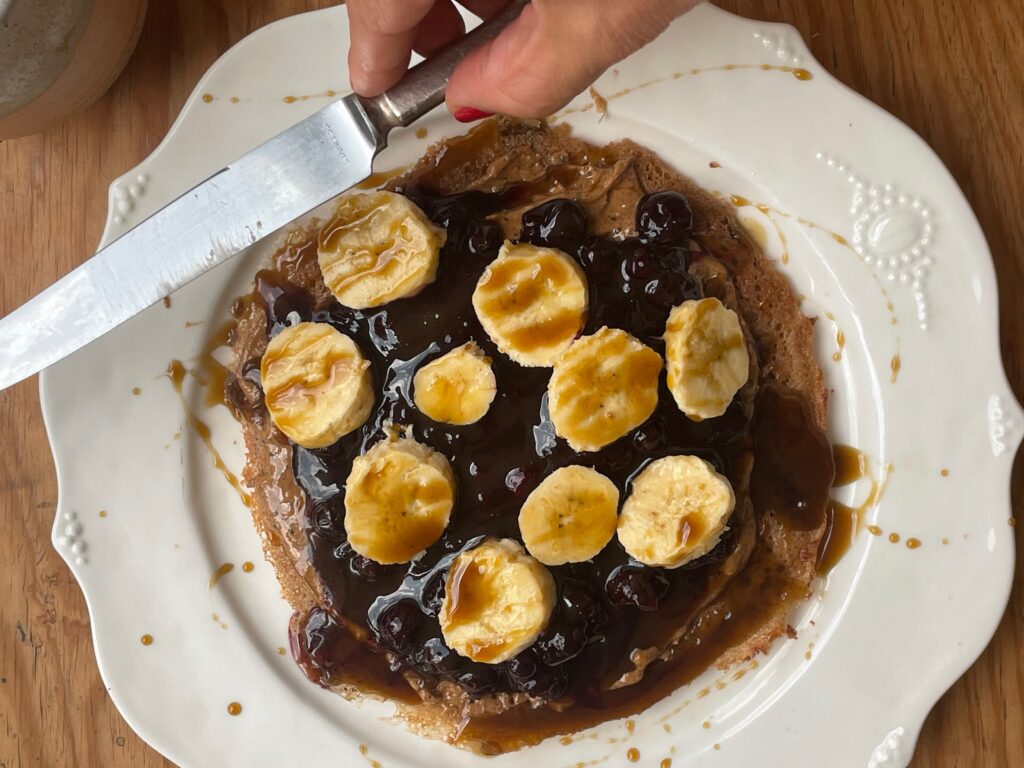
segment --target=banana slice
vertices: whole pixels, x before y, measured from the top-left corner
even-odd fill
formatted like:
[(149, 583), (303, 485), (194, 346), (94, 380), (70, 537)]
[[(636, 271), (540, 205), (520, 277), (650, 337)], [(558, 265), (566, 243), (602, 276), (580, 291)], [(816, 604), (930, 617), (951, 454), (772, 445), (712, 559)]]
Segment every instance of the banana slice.
[(612, 538), (616, 529), (619, 493), (612, 481), (594, 469), (576, 465), (559, 468), (548, 476), (529, 495), (521, 508), (518, 519), (521, 534), (529, 553), (542, 563), (553, 566), (589, 560), (598, 554)]
[(588, 292), (586, 278), (581, 268), (566, 254), (556, 249), (539, 247), (525, 243), (513, 244), (506, 241), (495, 260), (485, 269), (475, 289), (472, 300), (478, 319), (496, 346), (513, 360), (526, 367), (550, 367), (583, 328), (588, 304)]
[(624, 331), (603, 327), (592, 335), (580, 338), (556, 361), (548, 386), (549, 410), (556, 433), (567, 440), (575, 451), (596, 451), (609, 444), (645, 421), (653, 412), (658, 402), (658, 382), (663, 360), (657, 353)]
[(352, 548), (358, 553), (380, 564), (404, 563), (438, 540), (448, 524), (455, 496), (455, 478), (448, 461), (434, 450), (410, 438), (393, 435), (354, 460), (346, 485), (344, 525)]
[(266, 406), (275, 425), (294, 442), (308, 448), (326, 447), (361, 426), (369, 416), (374, 403), (370, 365), (355, 342), (328, 324), (305, 322), (284, 329), (270, 341), (261, 361), (261, 380)]
[(447, 577), (440, 615), (440, 623), (445, 643), (459, 654), (478, 662), (496, 664), (509, 660), (531, 645), (545, 628), (555, 605), (556, 592), (553, 578), (544, 566), (527, 554), (517, 542), (508, 539), (486, 541), (475, 548), (462, 552), (454, 561)]
[(318, 261), (326, 285), (342, 305), (355, 309), (366, 309), (416, 294), (435, 279), (440, 249), (446, 241), (446, 231), (434, 225), (418, 207), (404, 196), (386, 191), (347, 195), (341, 199), (331, 218), (319, 234)]
[(749, 374), (749, 356), (741, 324), (735, 312), (727, 308), (716, 298), (686, 301), (672, 310), (667, 321), (665, 334), (668, 386), (678, 406), (689, 419), (698, 421), (723, 415), (736, 393), (747, 381)]
[(656, 460), (647, 466), (633, 482), (631, 494), (625, 501), (618, 523), (617, 534), (620, 542), (631, 557), (649, 566), (676, 568), (707, 553), (717, 544), (735, 505), (734, 493), (728, 479), (716, 472), (712, 465), (696, 456), (676, 455)]
[(414, 401), (418, 409), (435, 421), (458, 425), (467, 425), (476, 422), (486, 414), (496, 394), (496, 382), (490, 360), (473, 341), (452, 350), (417, 370), (413, 380)]

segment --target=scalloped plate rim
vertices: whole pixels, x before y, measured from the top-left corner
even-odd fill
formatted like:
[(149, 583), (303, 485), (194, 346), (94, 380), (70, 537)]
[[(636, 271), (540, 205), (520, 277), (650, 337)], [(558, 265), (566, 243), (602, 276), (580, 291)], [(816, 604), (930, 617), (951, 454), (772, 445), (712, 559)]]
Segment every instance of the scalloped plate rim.
[[(976, 642), (970, 650), (961, 652), (943, 670), (952, 672), (930, 686), (930, 693), (918, 696), (926, 705), (916, 705), (911, 696), (900, 701), (909, 711), (898, 722), (906, 729), (909, 746), (914, 747), (925, 718), (939, 698), (977, 659), (986, 648), (1002, 619), (1013, 585), (1015, 551), (1011, 546), (1008, 551), (1008, 566), (1003, 572), (1003, 591), (997, 603), (1002, 606), (982, 632), (974, 633)], [(241, 47), (251, 45), (280, 25), (305, 22), (307, 17), (340, 12), (337, 7), (304, 13), (269, 24), (241, 39), (223, 53), (197, 83), (165, 137), (139, 165), (113, 180), (108, 190), (108, 214), (100, 243), (108, 242), (116, 226), (114, 220), (115, 189), (140, 168), (158, 161), (171, 145), (216, 69)], [(957, 202), (960, 209), (969, 213), (971, 225), (987, 248), (985, 235), (962, 189), (932, 147), (902, 121), (879, 107), (832, 75), (813, 56), (793, 26), (785, 23), (763, 22), (736, 16), (709, 5), (705, 12), (714, 12), (740, 21), (753, 29), (787, 30), (802, 46), (802, 52), (817, 65), (814, 74), (841, 90), (846, 97), (853, 96), (860, 107), (886, 116), (890, 125), (897, 126), (929, 155), (930, 165), (941, 170), (959, 196)], [(98, 647), (99, 628), (93, 619), (95, 596), (86, 587), (88, 577), (56, 543), (61, 519), (68, 506), (65, 472), (55, 449), (54, 462), (58, 486), (58, 500), (52, 531), (53, 544), (78, 582), (86, 601), (94, 647)], [(141, 732), (131, 711), (109, 687), (109, 670), (103, 657), (96, 654), (100, 673), (116, 706), (130, 726), (165, 755), (173, 760), (176, 750), (160, 740)], [(989, 321), (998, 336), (998, 290), (994, 266), (988, 249), (989, 259), (981, 259), (985, 291), (995, 298), (989, 311)], [(996, 396), (1003, 396), (1015, 422), (1019, 424), (1024, 415), (1008, 381), (1004, 364), (1000, 358)], [(40, 376), (40, 399), (48, 441), (54, 446), (57, 427), (48, 404), (47, 373)], [(1011, 437), (1006, 450), (1012, 459), (1024, 436), (1019, 433)], [(1008, 492), (1013, 463), (1011, 459), (1005, 478)]]

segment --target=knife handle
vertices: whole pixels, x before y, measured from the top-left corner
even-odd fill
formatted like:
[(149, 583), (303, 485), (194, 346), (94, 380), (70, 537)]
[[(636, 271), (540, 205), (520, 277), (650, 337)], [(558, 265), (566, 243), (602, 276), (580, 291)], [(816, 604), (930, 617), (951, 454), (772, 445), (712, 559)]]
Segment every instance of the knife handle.
[(382, 141), (392, 128), (407, 126), (443, 102), (447, 84), (457, 64), (472, 50), (495, 37), (509, 24), (517, 18), (529, 0), (513, 0), (501, 13), (483, 23), (467, 35), (407, 71), (400, 82), (390, 89), (376, 97), (360, 99), (365, 111), (379, 133)]

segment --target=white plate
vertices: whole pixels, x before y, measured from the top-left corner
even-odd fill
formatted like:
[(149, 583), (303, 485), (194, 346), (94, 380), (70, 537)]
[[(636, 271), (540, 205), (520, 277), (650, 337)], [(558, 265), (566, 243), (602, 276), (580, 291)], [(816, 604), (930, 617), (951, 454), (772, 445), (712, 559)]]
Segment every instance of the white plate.
[[(922, 722), (934, 702), (983, 650), (1004, 610), (1014, 567), (1007, 482), (1023, 419), (1000, 368), (995, 279), (984, 237), (959, 188), (929, 148), (907, 128), (830, 77), (812, 58), (792, 28), (744, 20), (704, 5), (677, 23), (655, 43), (601, 78), (596, 89), (612, 98), (604, 120), (591, 109), (566, 115), (580, 135), (598, 142), (633, 137), (709, 188), (761, 202), (792, 217), (745, 207), (739, 213), (765, 231), (768, 251), (781, 257), (784, 232), (790, 257), (783, 268), (818, 316), (817, 345), (832, 389), (831, 437), (867, 451), (877, 477), (891, 463), (888, 488), (863, 521), (885, 531), (880, 537), (862, 531), (851, 550), (794, 620), (798, 639), (781, 642), (740, 680), (713, 672), (638, 716), (631, 735), (621, 722), (607, 723), (567, 747), (554, 740), (525, 752), (488, 760), (413, 736), (386, 720), (387, 704), (350, 705), (307, 682), (289, 657), (279, 655), (289, 616), (244, 505), (213, 466), (164, 373), (170, 359), (194, 359), (210, 331), (226, 319), (232, 298), (244, 292), (266, 251), (258, 247), (203, 277), (104, 338), (44, 373), (40, 388), (61, 490), (53, 540), (87, 595), (100, 671), (118, 708), (135, 730), (161, 752), (184, 766), (281, 766), (305, 760), (348, 766), (376, 760), (388, 768), (414, 765), (515, 766), (528, 759), (559, 767), (594, 760), (622, 766), (631, 747), (648, 766), (671, 756), (673, 765), (882, 766), (908, 763)], [(237, 155), (318, 108), (345, 85), (346, 16), (340, 7), (280, 21), (251, 35), (222, 57), (200, 83), (164, 142), (147, 160), (112, 185), (105, 243)], [(240, 431), (223, 407), (204, 410), (199, 386), (189, 377), (184, 390), (192, 408), (213, 425), (214, 442), (232, 468), (243, 466)], [(427, 145), (408, 130), (396, 136), (376, 167), (386, 169), (415, 159)], [(425, 118), (430, 141), (464, 130), (444, 113)], [(221, 562), (256, 562), (252, 574), (237, 568), (210, 591), (206, 582)], [(761, 65), (806, 67), (814, 76), (808, 81)], [(833, 363), (838, 328), (846, 336), (841, 358)], [(889, 367), (897, 353), (903, 364), (893, 384)], [(244, 706), (240, 717), (226, 713), (232, 700)], [(865, 483), (844, 492), (864, 497)]]

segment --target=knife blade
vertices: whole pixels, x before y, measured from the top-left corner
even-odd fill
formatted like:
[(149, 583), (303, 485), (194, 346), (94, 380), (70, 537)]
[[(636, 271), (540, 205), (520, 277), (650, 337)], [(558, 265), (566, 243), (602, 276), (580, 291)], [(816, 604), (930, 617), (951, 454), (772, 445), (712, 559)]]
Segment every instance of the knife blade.
[(471, 49), (494, 37), (517, 16), (530, 0), (515, 0), (502, 13), (481, 25), (465, 37), (409, 70), (397, 86), (370, 100), (350, 94), (277, 135), (202, 182), (105, 247), (73, 271), (0, 320), (0, 390), (9, 387), (83, 347), (202, 274), (370, 176), (374, 157), (386, 146), (390, 129), (407, 126), (443, 101), (445, 87), (455, 66)]

